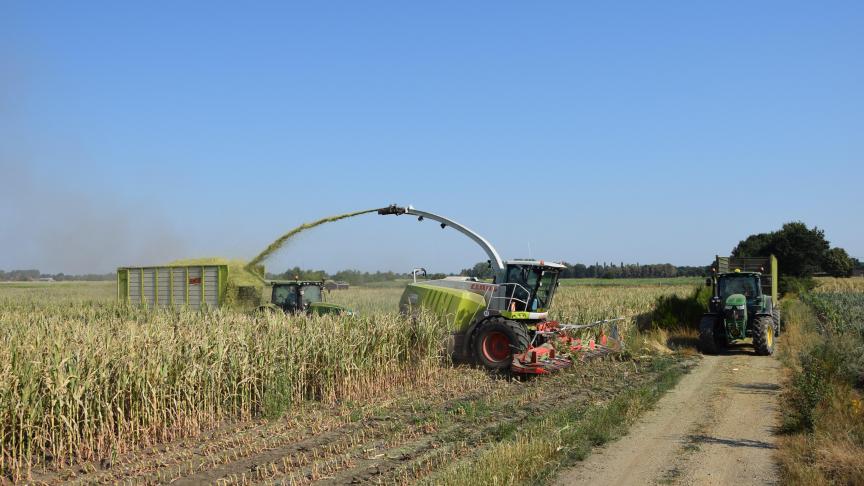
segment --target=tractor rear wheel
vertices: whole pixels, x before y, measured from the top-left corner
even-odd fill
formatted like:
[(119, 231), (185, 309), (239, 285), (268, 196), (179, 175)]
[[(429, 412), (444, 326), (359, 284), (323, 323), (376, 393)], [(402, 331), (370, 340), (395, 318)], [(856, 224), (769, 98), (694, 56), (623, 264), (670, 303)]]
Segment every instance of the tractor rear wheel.
[(774, 350), (774, 342), (775, 332), (774, 321), (771, 316), (761, 316), (756, 318), (753, 324), (753, 345), (758, 355), (768, 356), (773, 354)]
[(493, 370), (502, 370), (511, 367), (513, 354), (526, 351), (530, 341), (526, 328), (520, 323), (504, 319), (494, 318), (481, 325), (474, 335), (474, 354), (478, 362), (488, 369)]
[(702, 317), (699, 330), (700, 338), (700, 347), (703, 353), (708, 354), (717, 354), (724, 349), (727, 345), (726, 335), (725, 330), (722, 325), (722, 319), (711, 315), (707, 315)]
[(780, 310), (775, 307), (772, 311), (772, 318), (775, 328), (775, 337), (779, 337), (781, 333), (781, 317)]

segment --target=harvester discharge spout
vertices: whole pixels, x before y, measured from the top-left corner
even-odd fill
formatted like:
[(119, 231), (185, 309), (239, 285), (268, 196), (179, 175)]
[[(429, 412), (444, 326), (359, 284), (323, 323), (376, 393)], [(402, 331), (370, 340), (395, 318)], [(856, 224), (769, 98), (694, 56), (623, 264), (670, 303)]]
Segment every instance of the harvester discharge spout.
[(392, 204), (392, 205), (378, 209), (377, 212), (380, 215), (391, 215), (389, 214), (397, 215), (401, 215), (406, 213), (410, 207), (406, 208), (397, 206), (396, 204)]
[(399, 215), (406, 214), (417, 216), (419, 222), (425, 219), (433, 220), (440, 224), (442, 229), (449, 227), (458, 231), (471, 239), (481, 247), (487, 255), (495, 272), (503, 278), (504, 264), (497, 251), (487, 240), (471, 229), (455, 221), (440, 215), (434, 213), (418, 210), (411, 206), (401, 207), (395, 204), (392, 204), (377, 210), (379, 215)]

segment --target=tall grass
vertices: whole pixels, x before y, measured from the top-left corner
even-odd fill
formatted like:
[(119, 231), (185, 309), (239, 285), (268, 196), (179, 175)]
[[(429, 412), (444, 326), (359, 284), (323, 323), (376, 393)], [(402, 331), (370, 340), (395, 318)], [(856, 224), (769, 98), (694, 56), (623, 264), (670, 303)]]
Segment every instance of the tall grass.
[(683, 298), (691, 294), (694, 287), (690, 284), (669, 286), (663, 285), (646, 285), (635, 287), (613, 286), (583, 286), (561, 287), (556, 293), (550, 317), (564, 322), (585, 323), (613, 317), (625, 317), (632, 318), (618, 324), (622, 334), (630, 334), (634, 329), (634, 323), (645, 321), (650, 323), (654, 309), (659, 299), (672, 296)]
[(194, 313), (148, 312), (111, 305), (54, 305), (6, 303), (0, 307), (0, 467), (2, 475), (16, 479), (24, 478), (33, 462), (62, 463), (103, 458), (131, 448), (191, 435), (225, 420), (277, 414), (301, 400), (331, 401), (342, 398), (359, 399), (392, 387), (428, 378), (439, 362), (444, 326), (429, 316), (407, 323), (395, 317), (379, 316), (348, 319), (324, 316), (309, 319), (278, 314), (255, 317), (229, 312)]

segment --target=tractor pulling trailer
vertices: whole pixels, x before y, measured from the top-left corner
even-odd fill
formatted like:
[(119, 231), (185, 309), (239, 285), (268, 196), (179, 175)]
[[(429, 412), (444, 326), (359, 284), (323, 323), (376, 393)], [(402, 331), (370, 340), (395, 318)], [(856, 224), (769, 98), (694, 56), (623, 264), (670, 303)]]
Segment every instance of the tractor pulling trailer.
[[(578, 354), (583, 357), (602, 355), (621, 349), (615, 319), (584, 325), (565, 324), (548, 320), (548, 315), (558, 284), (559, 275), (564, 265), (542, 260), (515, 260), (503, 261), (496, 250), (486, 239), (467, 227), (442, 216), (408, 207), (390, 206), (377, 210), (380, 215), (413, 215), (420, 221), (428, 219), (438, 222), (442, 229), (449, 227), (469, 237), (483, 249), (494, 273), (493, 282), (487, 283), (468, 278), (450, 278), (409, 283), (400, 300), (400, 311), (404, 314), (412, 314), (424, 309), (449, 320), (451, 335), (447, 351), (457, 360), (473, 361), (491, 370), (509, 370), (518, 374), (543, 374), (572, 365), (572, 357), (556, 354), (556, 350), (564, 350), (571, 356)], [(574, 333), (594, 329), (597, 335), (585, 340), (573, 337)], [(603, 325), (611, 325), (611, 336), (606, 336)]]
[[(281, 311), (291, 314), (321, 315), (328, 314), (354, 314), (350, 309), (325, 301), (325, 282), (296, 280), (282, 281), (267, 281), (260, 277), (259, 286), (243, 285), (232, 287), (229, 283), (231, 268), (227, 265), (179, 265), (123, 267), (117, 269), (117, 294), (120, 301), (127, 304), (151, 308), (169, 308), (198, 310), (232, 306), (255, 309), (259, 311)], [(259, 288), (269, 287), (271, 296), (268, 302), (262, 302)]]
[(715, 263), (712, 267), (712, 276), (706, 280), (706, 285), (712, 286), (712, 296), (709, 302), (709, 312), (704, 314), (700, 322), (700, 346), (704, 353), (715, 354), (726, 348), (732, 341), (750, 338), (757, 353), (761, 355), (771, 355), (774, 351), (775, 338), (781, 333), (781, 317), (778, 305), (778, 269), (776, 256), (766, 257), (744, 258), (716, 256)]

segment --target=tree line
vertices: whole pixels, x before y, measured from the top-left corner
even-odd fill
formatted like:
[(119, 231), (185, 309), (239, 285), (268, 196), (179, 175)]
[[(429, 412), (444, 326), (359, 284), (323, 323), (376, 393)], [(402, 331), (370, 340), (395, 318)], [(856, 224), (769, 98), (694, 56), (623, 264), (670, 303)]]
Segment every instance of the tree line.
[[(267, 273), (267, 278), (277, 280), (295, 280), (322, 281), (330, 280), (337, 281), (343, 281), (353, 285), (360, 285), (391, 281), (399, 279), (411, 279), (412, 275), (408, 273), (400, 273), (389, 271), (385, 272), (377, 271), (373, 273), (350, 269), (341, 271), (331, 274), (323, 270), (317, 270), (301, 269), (298, 265), (281, 273)], [(429, 274), (426, 278), (444, 278), (447, 274)]]
[[(777, 257), (781, 275), (797, 278), (808, 278), (814, 275), (828, 275), (838, 277), (851, 276), (856, 270), (860, 271), (864, 270), (864, 262), (850, 256), (846, 250), (840, 247), (832, 246), (825, 236), (825, 232), (817, 227), (809, 228), (801, 221), (785, 223), (779, 230), (751, 235), (738, 243), (732, 250), (731, 255), (735, 257), (755, 257), (773, 255)], [(712, 255), (705, 255), (711, 260), (704, 266), (676, 266), (668, 263), (643, 265), (638, 263), (596, 263), (592, 265), (563, 263), (567, 267), (561, 273), (562, 278), (664, 278), (708, 275), (710, 268), (714, 263)], [(489, 261), (478, 263), (461, 271), (460, 275), (482, 278), (492, 278), (492, 270)]]
[[(659, 264), (645, 264), (635, 263), (627, 264), (623, 262), (619, 264), (605, 262), (588, 265), (580, 263), (574, 264), (563, 262), (566, 267), (561, 273), (561, 278), (602, 278), (606, 279), (627, 278), (664, 278), (694, 276), (702, 276), (706, 274), (709, 266), (678, 266), (667, 263)], [(473, 267), (460, 270), (460, 275), (481, 278), (492, 278), (493, 274), (491, 266), (488, 261), (476, 263)]]

